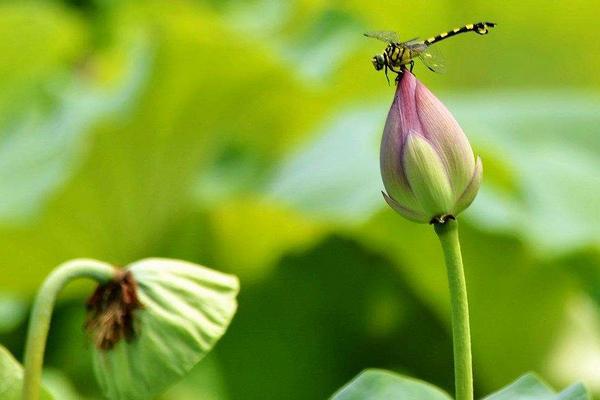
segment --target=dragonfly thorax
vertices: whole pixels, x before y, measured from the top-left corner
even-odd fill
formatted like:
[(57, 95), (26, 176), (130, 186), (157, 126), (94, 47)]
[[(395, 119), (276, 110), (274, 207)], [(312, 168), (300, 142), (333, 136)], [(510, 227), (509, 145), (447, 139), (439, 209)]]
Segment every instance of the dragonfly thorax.
[(388, 66), (399, 67), (407, 64), (426, 49), (420, 43), (414, 42), (416, 43), (392, 43), (387, 46), (385, 50), (389, 64)]

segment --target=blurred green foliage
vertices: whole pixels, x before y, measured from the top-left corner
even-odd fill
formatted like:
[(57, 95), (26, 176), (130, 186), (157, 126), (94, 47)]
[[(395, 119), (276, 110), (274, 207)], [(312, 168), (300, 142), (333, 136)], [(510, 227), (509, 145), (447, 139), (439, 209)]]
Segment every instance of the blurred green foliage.
[(425, 382), (395, 374), (388, 371), (375, 369), (370, 369), (363, 372), (334, 395), (333, 400), (361, 400), (390, 398), (394, 398), (432, 400), (451, 400), (450, 396), (437, 388)]
[[(15, 360), (11, 353), (2, 346), (0, 346), (0, 397), (4, 400), (17, 400), (21, 398), (22, 387), (23, 383), (23, 368), (16, 359)], [(52, 399), (46, 389), (42, 389), (39, 397), (43, 400), (50, 400)]]
[[(408, 223), (387, 209), (379, 193), (378, 142), (393, 90), (368, 62), (383, 44), (361, 37), (366, 30), (395, 29), (408, 39), (484, 19), (499, 23), (489, 36), (464, 35), (440, 45), (449, 73), (437, 76), (417, 64), (416, 73), (454, 113), (484, 161), (484, 188), (460, 223), (471, 306), (476, 386), (479, 394), (491, 392), (533, 369), (558, 388), (579, 380), (600, 395), (600, 75), (600, 44), (595, 27), (598, 4), (592, 1), (557, 2), (527, 1), (346, 2), (308, 1), (67, 1), (0, 2), (0, 224), (2, 273), (0, 277), (0, 341), (21, 358), (27, 301), (52, 267), (74, 256), (94, 257), (121, 265), (146, 256), (175, 256), (239, 275), (242, 282), (239, 313), (214, 353), (162, 399), (324, 399), (366, 367), (388, 368), (429, 381), (452, 392), (452, 371), (446, 284), (440, 250), (430, 227)], [(46, 361), (80, 398), (98, 399), (81, 326), (84, 317), (81, 303), (90, 286), (73, 286), (55, 314)]]
[[(376, 400), (386, 398), (418, 400), (450, 400), (451, 396), (428, 383), (383, 370), (369, 369), (359, 375), (336, 393), (332, 400)], [(589, 399), (589, 394), (584, 386), (580, 383), (575, 384), (558, 393), (532, 373), (528, 373), (518, 379), (497, 392), (487, 396), (482, 400), (582, 400)]]

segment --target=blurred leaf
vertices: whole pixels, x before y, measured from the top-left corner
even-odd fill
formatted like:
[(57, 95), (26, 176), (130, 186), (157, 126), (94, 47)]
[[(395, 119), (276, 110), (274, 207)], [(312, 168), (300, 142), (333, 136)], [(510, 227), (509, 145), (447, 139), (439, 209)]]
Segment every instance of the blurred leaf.
[(388, 399), (423, 400), (451, 400), (450, 396), (434, 386), (422, 381), (402, 376), (388, 371), (371, 369), (363, 372), (332, 396), (331, 400), (370, 400)]
[(318, 139), (302, 148), (287, 158), (277, 170), (265, 191), (267, 197), (310, 215), (327, 221), (344, 222), (360, 222), (365, 220), (381, 207), (381, 181), (379, 173), (377, 157), (377, 138), (385, 117), (383, 109), (361, 109), (348, 110), (338, 115), (325, 126), (322, 133), (315, 135)]
[(591, 396), (583, 384), (578, 383), (569, 387), (563, 391), (556, 396), (556, 400), (592, 400)]
[(591, 400), (584, 386), (580, 384), (576, 384), (566, 389), (562, 392), (558, 394), (543, 382), (533, 373), (528, 373), (518, 379), (510, 385), (487, 397), (483, 400)]
[(533, 373), (528, 373), (498, 392), (491, 395), (485, 398), (487, 400), (516, 400), (520, 399), (525, 400), (541, 400), (554, 398), (554, 393), (552, 389), (544, 383)]
[[(18, 363), (7, 349), (0, 345), (0, 399), (5, 400), (21, 400), (22, 395), (23, 367)], [(42, 388), (41, 397), (42, 400), (50, 400), (53, 398)]]

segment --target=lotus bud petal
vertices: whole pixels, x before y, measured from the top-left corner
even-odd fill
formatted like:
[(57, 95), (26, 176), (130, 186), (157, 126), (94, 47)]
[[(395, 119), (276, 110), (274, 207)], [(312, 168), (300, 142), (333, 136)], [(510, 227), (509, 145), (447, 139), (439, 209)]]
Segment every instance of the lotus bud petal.
[(482, 174), (482, 165), (479, 157), (476, 162), (470, 145), (463, 131), (447, 108), (420, 82), (409, 72), (405, 70), (398, 84), (394, 100), (387, 118), (380, 149), (380, 162), (382, 178), (386, 191), (384, 198), (393, 209), (410, 220), (423, 223), (442, 222), (447, 218), (454, 217), (470, 205), (479, 190)]
[(456, 203), (454, 213), (457, 215), (468, 207), (474, 200), (478, 192), (481, 182), (483, 172), (483, 168), (482, 163), (480, 157), (477, 157), (474, 174), (473, 175), (465, 190)]
[(236, 296), (239, 289), (238, 278), (187, 262), (164, 259), (147, 259), (128, 265), (118, 279), (100, 286), (88, 301), (88, 321), (86, 325), (94, 341), (93, 358), (94, 370), (104, 394), (110, 399), (121, 400), (132, 400), (153, 398), (182, 377), (209, 352), (225, 331), (237, 308)]

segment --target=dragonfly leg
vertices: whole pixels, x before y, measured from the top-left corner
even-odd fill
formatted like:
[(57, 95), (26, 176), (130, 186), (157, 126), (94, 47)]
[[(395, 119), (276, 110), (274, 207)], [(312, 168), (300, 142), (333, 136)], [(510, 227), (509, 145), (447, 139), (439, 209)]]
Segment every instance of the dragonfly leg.
[(414, 60), (412, 60), (409, 62), (410, 68), (409, 66), (409, 71), (412, 73), (414, 66), (415, 63)]
[(385, 67), (384, 71), (386, 79), (388, 83), (388, 87), (390, 84), (390, 82), (388, 74), (388, 67), (386, 64)]
[(404, 67), (402, 66), (399, 67), (399, 70), (395, 70), (394, 68), (390, 66), (390, 70), (397, 74), (395, 81), (396, 83), (399, 82), (400, 79), (403, 73), (404, 69)]
[(389, 69), (395, 73), (398, 74), (402, 74), (402, 73), (404, 69), (404, 67), (399, 65), (398, 70), (394, 69), (394, 67), (390, 66), (389, 65)]

